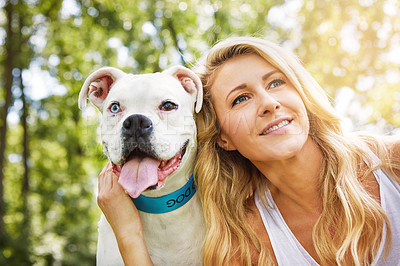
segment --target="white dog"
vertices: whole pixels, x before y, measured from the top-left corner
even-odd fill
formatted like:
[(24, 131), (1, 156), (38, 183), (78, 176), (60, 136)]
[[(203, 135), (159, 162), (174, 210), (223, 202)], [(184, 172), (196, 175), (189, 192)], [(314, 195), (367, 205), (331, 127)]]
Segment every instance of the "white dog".
[[(143, 226), (145, 241), (152, 260), (155, 265), (200, 265), (203, 240), (205, 229), (201, 206), (193, 182), (193, 166), (197, 149), (196, 138), (196, 128), (193, 116), (194, 111), (199, 112), (202, 104), (202, 86), (199, 78), (190, 70), (181, 66), (176, 66), (159, 73), (137, 75), (129, 74), (115, 68), (107, 67), (97, 70), (86, 79), (79, 95), (79, 105), (81, 109), (85, 107), (87, 97), (102, 113), (100, 129), (104, 152), (113, 164), (114, 169), (119, 175), (119, 182), (130, 196), (139, 210)], [(97, 252), (97, 265), (123, 265), (114, 234), (103, 214), (99, 222), (99, 232)]]

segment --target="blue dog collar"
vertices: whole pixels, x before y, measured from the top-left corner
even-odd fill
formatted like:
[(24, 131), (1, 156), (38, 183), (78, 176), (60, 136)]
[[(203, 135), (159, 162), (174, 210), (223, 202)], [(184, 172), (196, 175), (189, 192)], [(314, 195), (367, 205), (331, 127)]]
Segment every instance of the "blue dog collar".
[(158, 197), (148, 197), (140, 194), (138, 198), (131, 198), (137, 209), (144, 212), (149, 213), (158, 214), (170, 212), (175, 210), (181, 207), (187, 203), (192, 197), (196, 191), (193, 174), (186, 184), (181, 188), (169, 194)]

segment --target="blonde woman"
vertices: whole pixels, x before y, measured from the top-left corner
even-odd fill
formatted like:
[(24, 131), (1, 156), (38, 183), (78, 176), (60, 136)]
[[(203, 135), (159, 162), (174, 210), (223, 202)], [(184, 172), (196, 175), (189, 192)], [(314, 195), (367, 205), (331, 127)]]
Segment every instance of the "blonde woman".
[(325, 93), (294, 56), (275, 44), (257, 38), (239, 37), (225, 40), (213, 47), (205, 60), (197, 66), (197, 74), (201, 77), (204, 88), (204, 100), (203, 109), (197, 119), (199, 152), (196, 170), (202, 202), (208, 227), (203, 258), (204, 265), (265, 265), (269, 264), (288, 265), (397, 265), (400, 261), (400, 188), (399, 183), (400, 137), (387, 138), (384, 142), (367, 135), (344, 135), (340, 123)]
[[(341, 129), (340, 122), (322, 89), (292, 54), (273, 43), (257, 38), (242, 37), (226, 39), (213, 47), (204, 61), (195, 68), (203, 82), (205, 99), (203, 109), (197, 118), (199, 151), (196, 167), (197, 183), (203, 206), (208, 229), (203, 250), (203, 265), (364, 265), (398, 265), (400, 258), (400, 166), (400, 137), (377, 139), (367, 135), (345, 135)], [(151, 264), (141, 233), (141, 224), (134, 206), (117, 182), (117, 178), (107, 166), (99, 177), (99, 204), (115, 232), (126, 265), (146, 265)]]

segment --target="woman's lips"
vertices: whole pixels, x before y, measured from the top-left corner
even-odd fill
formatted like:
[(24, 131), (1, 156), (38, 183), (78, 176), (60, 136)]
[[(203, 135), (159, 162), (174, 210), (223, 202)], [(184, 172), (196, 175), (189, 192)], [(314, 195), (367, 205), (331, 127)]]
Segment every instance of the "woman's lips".
[(294, 120), (292, 119), (280, 119), (276, 121), (275, 121), (266, 127), (260, 134), (261, 135), (266, 135), (272, 132), (289, 124)]

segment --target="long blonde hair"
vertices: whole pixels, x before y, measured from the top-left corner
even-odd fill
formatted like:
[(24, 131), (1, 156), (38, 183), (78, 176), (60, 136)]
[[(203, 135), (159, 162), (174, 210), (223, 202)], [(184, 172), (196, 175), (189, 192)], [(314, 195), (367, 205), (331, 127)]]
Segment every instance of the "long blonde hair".
[[(283, 72), (297, 90), (307, 108), (310, 124), (310, 135), (323, 152), (324, 162), (319, 181), (319, 189), (323, 204), (323, 210), (313, 229), (313, 237), (314, 245), (322, 265), (332, 264), (357, 265), (368, 264), (372, 262), (382, 240), (384, 226), (387, 226), (386, 251), (388, 251), (391, 243), (391, 232), (388, 218), (378, 202), (367, 193), (361, 182), (375, 167), (388, 166), (387, 160), (382, 160), (387, 153), (384, 146), (371, 136), (365, 135), (354, 137), (345, 136), (342, 131), (340, 119), (336, 115), (326, 94), (294, 55), (272, 42), (252, 37), (231, 37), (219, 43), (212, 48), (204, 61), (200, 61), (194, 69), (202, 80), (204, 91), (204, 101), (202, 110), (197, 117), (198, 131), (198, 157), (195, 168), (199, 192), (204, 208), (204, 213), (208, 228), (203, 251), (203, 265), (225, 265), (235, 256), (239, 256), (242, 265), (251, 265), (252, 249), (258, 252), (258, 261), (260, 265), (273, 264), (272, 256), (260, 239), (245, 221), (247, 212), (246, 203), (257, 189), (259, 195), (264, 195), (268, 180), (262, 176), (249, 161), (236, 151), (225, 151), (216, 145), (220, 132), (220, 128), (210, 93), (215, 74), (222, 64), (233, 57), (245, 54), (257, 54)], [(366, 155), (371, 148), (382, 161), (381, 165), (374, 167), (370, 156)], [(363, 160), (371, 167), (366, 171), (361, 168)]]

